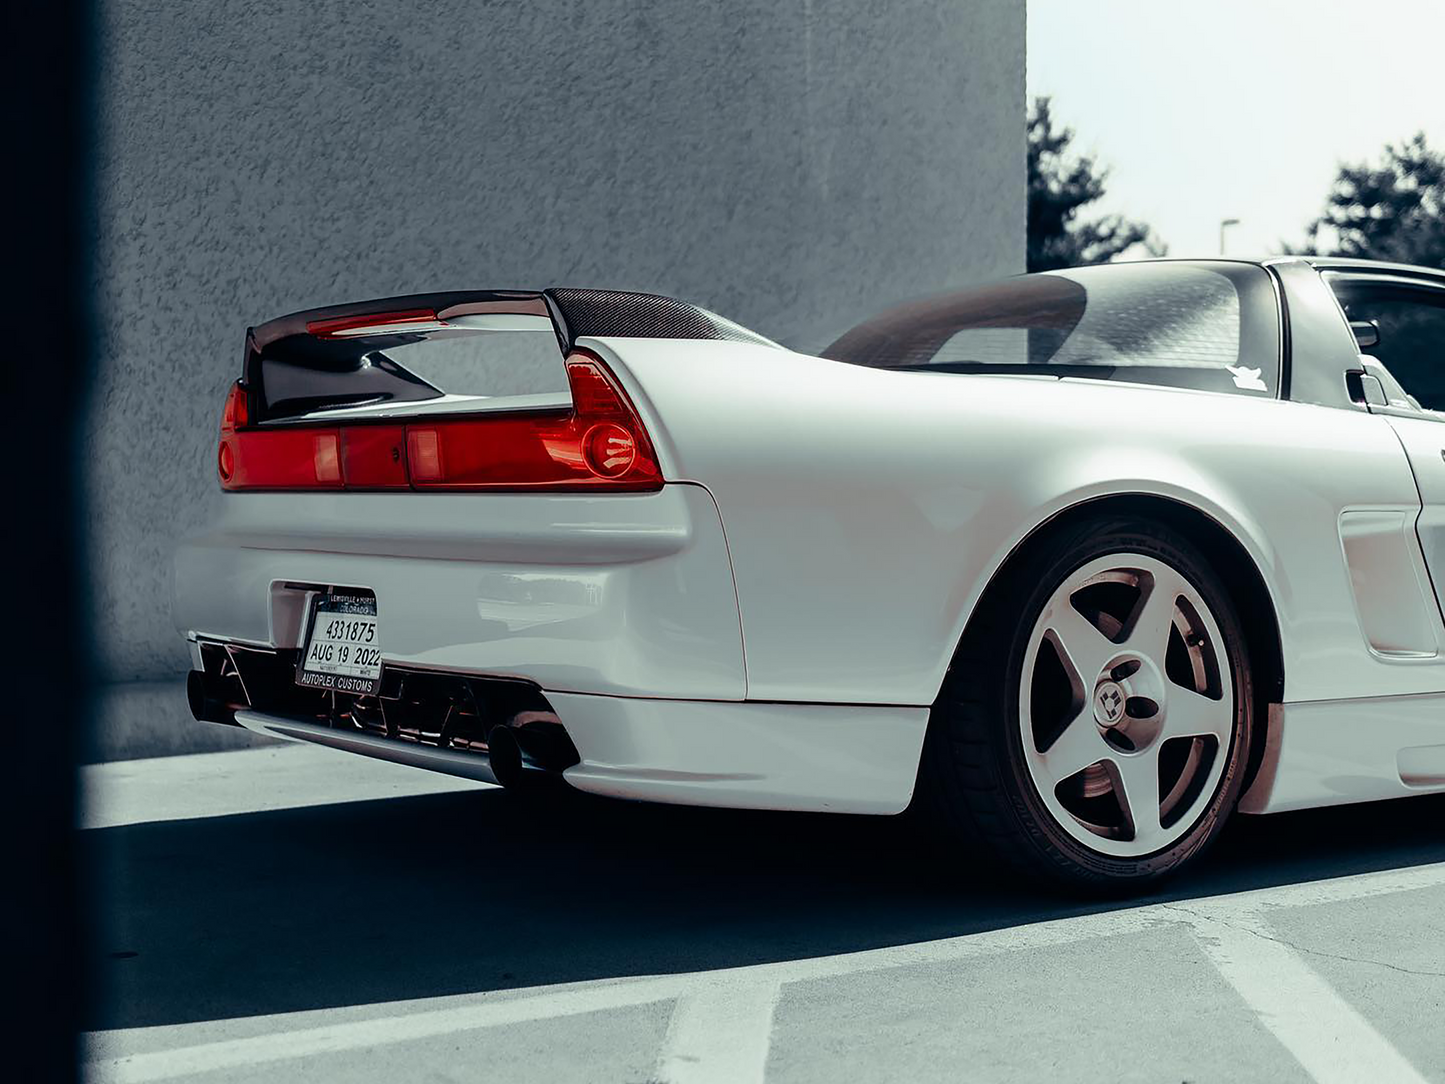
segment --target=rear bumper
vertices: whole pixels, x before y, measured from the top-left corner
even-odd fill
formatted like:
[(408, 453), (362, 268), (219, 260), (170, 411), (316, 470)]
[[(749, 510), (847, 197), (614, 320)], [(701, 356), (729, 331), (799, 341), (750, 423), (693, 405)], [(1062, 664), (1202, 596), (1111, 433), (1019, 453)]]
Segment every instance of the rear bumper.
[[(901, 813), (911, 799), (928, 713), (926, 708), (646, 700), (546, 692), (546, 696), (581, 759), (561, 774), (578, 790), (609, 796), (680, 804), (742, 808), (882, 814)], [(248, 729), (284, 739), (309, 742), (385, 760), (486, 781), (495, 781), (485, 753), (461, 752), (330, 727), (323, 724), (241, 709), (234, 720)]]
[(720, 807), (888, 814), (902, 812), (911, 799), (930, 709), (898, 706), (699, 702), (605, 697), (546, 692), (581, 761), (563, 772), (565, 780), (580, 790), (617, 797)]
[(564, 495), (506, 494), (226, 494), (216, 528), (181, 545), (176, 554), (173, 615), (186, 637), (288, 650), (298, 648), (310, 594), (327, 585), (372, 590), (376, 595), (383, 662), (428, 669), (516, 677), (549, 689), (590, 693), (740, 700), (746, 697), (742, 637), (730, 563), (719, 514), (710, 494), (699, 485), (671, 484), (654, 494)]
[[(699, 485), (669, 484), (658, 493), (633, 495), (228, 494), (216, 529), (181, 546), (175, 560), (175, 621), (192, 644), (198, 717), (476, 779), (503, 775), (506, 742), (492, 743), (498, 723), (513, 733), (526, 766), (559, 773), (577, 789), (610, 796), (697, 805), (889, 814), (901, 811), (911, 800), (928, 708), (748, 702), (737, 598), (720, 517), (709, 493)], [(383, 661), (382, 689), (375, 698), (301, 689), (293, 681), (310, 596), (327, 585), (375, 592)]]

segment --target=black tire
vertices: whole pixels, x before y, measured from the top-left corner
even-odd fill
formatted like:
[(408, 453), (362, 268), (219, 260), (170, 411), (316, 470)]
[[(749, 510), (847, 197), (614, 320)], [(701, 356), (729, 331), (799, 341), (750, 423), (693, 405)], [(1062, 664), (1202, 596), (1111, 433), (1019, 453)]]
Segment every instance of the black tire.
[[(951, 834), (982, 843), (1006, 863), (1030, 877), (1095, 893), (1140, 892), (1195, 859), (1216, 837), (1239, 800), (1253, 742), (1255, 702), (1245, 633), (1226, 587), (1199, 551), (1175, 529), (1158, 522), (1112, 517), (1085, 520), (1047, 531), (1029, 542), (990, 585), (968, 625), (932, 711), (920, 769), (919, 796), (927, 815)], [(1122, 859), (1089, 848), (1064, 829), (1044, 803), (1025, 763), (1020, 718), (1020, 686), (1027, 644), (1049, 598), (1068, 578), (1091, 560), (1117, 553), (1142, 553), (1165, 563), (1188, 580), (1211, 611), (1223, 638), (1223, 654), (1231, 671), (1234, 696), (1234, 727), (1223, 770), (1212, 799), (1182, 837), (1162, 851)]]

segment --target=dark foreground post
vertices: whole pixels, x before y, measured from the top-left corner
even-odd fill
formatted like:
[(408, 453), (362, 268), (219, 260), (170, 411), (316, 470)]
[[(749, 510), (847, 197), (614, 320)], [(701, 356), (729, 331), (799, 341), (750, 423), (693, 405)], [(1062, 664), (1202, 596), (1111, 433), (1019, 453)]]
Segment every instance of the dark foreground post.
[(92, 632), (85, 570), (81, 437), (87, 402), (92, 334), (90, 253), (94, 231), (91, 208), (92, 16), (90, 0), (54, 0), (14, 13), (5, 72), (6, 247), (5, 346), (0, 376), (5, 425), (4, 515), (3, 690), (0, 807), (4, 891), (0, 891), (7, 1034), (4, 1076), (15, 1081), (69, 1081), (77, 1078), (77, 1032), (84, 993), (75, 827), (77, 755), (88, 716)]

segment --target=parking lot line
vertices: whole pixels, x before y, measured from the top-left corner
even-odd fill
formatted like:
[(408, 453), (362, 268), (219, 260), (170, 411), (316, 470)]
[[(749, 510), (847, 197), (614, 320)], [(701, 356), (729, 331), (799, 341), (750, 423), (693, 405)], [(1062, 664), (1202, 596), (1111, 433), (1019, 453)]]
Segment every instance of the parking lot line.
[(482, 1029), (654, 1003), (676, 997), (678, 984), (674, 981), (642, 981), (481, 1002), (451, 1009), (426, 1011), (267, 1034), (91, 1062), (87, 1080), (130, 1084), (166, 1080), (222, 1069), (232, 1069), (374, 1047)]
[(1367, 1080), (1389, 1081), (1393, 1084), (1424, 1084), (1424, 1079), (1400, 1053), (1324, 981), (1292, 949), (1273, 935), (1260, 911), (1246, 909), (1227, 919), (1202, 911), (1182, 910), (1202, 947), (1223, 978), (1239, 993), (1261, 1022), (1319, 1084), (1347, 1084)]
[(780, 982), (724, 979), (703, 982), (676, 1001), (655, 1075), (660, 1084), (762, 1084), (770, 1046), (774, 1015), (781, 989)]
[[(507, 993), (505, 1001), (487, 994), (475, 1005), (410, 1011), (380, 1018), (309, 1028), (281, 1027), (262, 1035), (92, 1061), (90, 1079), (122, 1082), (172, 1079), (224, 1067), (243, 1067), (487, 1028), (694, 996), (670, 1026), (661, 1063), (676, 1081), (760, 1080), (779, 989), (783, 984), (915, 964), (940, 963), (1063, 944), (1181, 924), (1197, 930), (1209, 957), (1306, 1069), (1324, 1084), (1359, 1077), (1332, 1071), (1339, 1064), (1401, 1068), (1403, 1082), (1420, 1079), (1406, 1061), (1283, 945), (1255, 932), (1267, 910), (1345, 901), (1445, 885), (1445, 862), (1428, 865), (1241, 892), (1177, 903), (1159, 903), (1004, 928), (930, 942), (697, 973), (596, 981), (561, 990), (551, 986)], [(1323, 1045), (1315, 1055), (1316, 1028), (1342, 1027), (1368, 1053), (1347, 1064)], [(753, 1075), (723, 1076), (720, 1068), (729, 1063)], [(107, 1040), (124, 1040), (126, 1031), (104, 1033)], [(1368, 1079), (1390, 1079), (1372, 1071)], [(707, 1033), (717, 1027), (717, 1043)], [(1235, 932), (1219, 926), (1234, 922)]]

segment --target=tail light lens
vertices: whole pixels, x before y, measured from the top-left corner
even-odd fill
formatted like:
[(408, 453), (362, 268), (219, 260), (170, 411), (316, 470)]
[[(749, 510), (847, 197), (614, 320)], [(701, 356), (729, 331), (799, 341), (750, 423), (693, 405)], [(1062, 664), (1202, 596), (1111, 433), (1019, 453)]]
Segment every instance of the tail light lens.
[(584, 351), (573, 351), (566, 363), (573, 408), (444, 418), (401, 424), (354, 423), (338, 427), (280, 426), (248, 428), (245, 391), (239, 383), (230, 390), (223, 417), (217, 469), (224, 489), (325, 489), (373, 490), (411, 487), (420, 490), (650, 491), (661, 488), (663, 480), (652, 444), (632, 404), (600, 358)]
[(339, 459), (340, 432), (336, 429), (322, 430), (297, 428), (271, 431), (240, 431), (222, 435), (218, 466), (223, 488), (230, 490), (257, 489), (341, 489), (343, 485)]
[(230, 386), (223, 408), (222, 431), (226, 432), (245, 427), (249, 424), (249, 403), (248, 396), (240, 381), (236, 381)]
[(406, 426), (411, 484), (417, 488), (488, 489), (528, 489), (537, 488), (639, 490), (656, 489), (663, 483), (652, 446), (634, 409), (600, 359), (578, 351), (567, 359), (567, 373), (574, 405), (571, 411), (464, 418)]
[(405, 427), (397, 424), (350, 426), (341, 429), (341, 463), (344, 480), (347, 488), (366, 489), (408, 488), (410, 484), (407, 467)]

